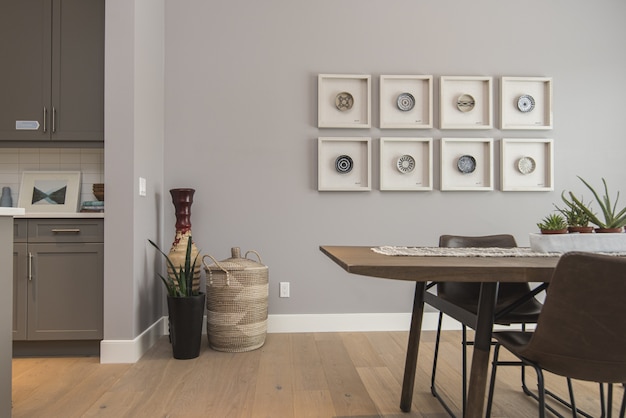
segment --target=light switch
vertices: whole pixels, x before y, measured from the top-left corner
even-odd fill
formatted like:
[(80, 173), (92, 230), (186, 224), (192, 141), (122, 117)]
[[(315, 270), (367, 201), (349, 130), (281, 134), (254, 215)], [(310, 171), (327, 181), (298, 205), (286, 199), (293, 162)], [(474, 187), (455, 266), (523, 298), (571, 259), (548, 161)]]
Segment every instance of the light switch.
[(146, 179), (142, 177), (139, 177), (139, 196), (141, 196), (145, 197), (147, 194), (147, 192)]

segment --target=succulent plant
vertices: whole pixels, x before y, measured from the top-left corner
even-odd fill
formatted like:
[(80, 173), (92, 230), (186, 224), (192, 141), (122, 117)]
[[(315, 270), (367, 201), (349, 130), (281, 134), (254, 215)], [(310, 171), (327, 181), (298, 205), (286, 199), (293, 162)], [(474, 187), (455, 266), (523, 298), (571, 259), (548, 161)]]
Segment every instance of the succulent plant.
[(557, 213), (553, 213), (543, 218), (542, 222), (536, 224), (538, 228), (543, 231), (552, 231), (563, 230), (567, 228), (567, 223), (565, 219), (561, 214)]
[[(561, 195), (562, 200), (565, 204), (565, 208), (561, 208), (555, 204), (554, 205), (558, 212), (559, 212), (564, 216), (568, 226), (579, 227), (586, 227), (591, 220), (590, 216), (578, 205), (574, 202), (567, 199), (565, 195), (565, 191), (563, 191)], [(590, 204), (585, 204), (581, 196), (580, 202), (583, 203), (590, 211)]]

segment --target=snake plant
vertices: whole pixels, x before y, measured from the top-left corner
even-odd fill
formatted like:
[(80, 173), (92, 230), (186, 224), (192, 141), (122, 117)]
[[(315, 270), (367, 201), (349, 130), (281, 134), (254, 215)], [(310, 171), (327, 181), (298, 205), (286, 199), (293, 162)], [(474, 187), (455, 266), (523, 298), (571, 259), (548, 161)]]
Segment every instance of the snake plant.
[(169, 267), (173, 273), (174, 277), (169, 276), (165, 277), (159, 273), (157, 273), (160, 278), (166, 287), (169, 296), (176, 297), (185, 297), (194, 296), (199, 294), (198, 290), (193, 290), (193, 281), (196, 262), (199, 254), (191, 261), (192, 237), (189, 236), (184, 265), (182, 265), (177, 269), (168, 256), (152, 240), (148, 239), (149, 243), (160, 253), (164, 256)]

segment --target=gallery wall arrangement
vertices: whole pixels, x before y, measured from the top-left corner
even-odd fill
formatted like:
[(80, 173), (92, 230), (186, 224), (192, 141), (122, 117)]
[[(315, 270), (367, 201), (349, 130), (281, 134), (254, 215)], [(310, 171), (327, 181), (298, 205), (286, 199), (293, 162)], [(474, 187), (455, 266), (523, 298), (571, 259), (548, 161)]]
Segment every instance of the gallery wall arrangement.
[[(494, 130), (493, 76), (439, 76), (439, 130)], [(379, 75), (379, 111), (380, 129), (430, 129), (434, 128), (433, 101), (433, 75)], [(318, 137), (318, 191), (372, 191), (372, 137), (337, 137)], [(370, 129), (372, 125), (372, 75), (318, 74), (318, 128)], [(494, 138), (456, 138), (447, 136), (440, 138), (440, 191), (494, 191), (494, 170), (497, 165), (494, 156)], [(382, 137), (378, 140), (379, 160), (380, 190), (411, 191), (433, 191), (433, 137)], [(548, 138), (501, 138), (499, 159), (500, 187), (501, 191), (553, 191), (553, 140)], [(552, 107), (552, 79), (548, 77), (504, 77), (500, 77), (499, 128), (504, 131), (551, 130), (553, 126)]]

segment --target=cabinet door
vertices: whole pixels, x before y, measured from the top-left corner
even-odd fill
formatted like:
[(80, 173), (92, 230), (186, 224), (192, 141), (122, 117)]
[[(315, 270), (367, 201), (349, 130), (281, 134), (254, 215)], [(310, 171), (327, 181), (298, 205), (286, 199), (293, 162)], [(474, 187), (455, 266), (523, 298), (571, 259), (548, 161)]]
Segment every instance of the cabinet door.
[(59, 243), (57, 244), (28, 244), (28, 250), (32, 255), (32, 278), (29, 282), (28, 301), (28, 327), (27, 336), (29, 340), (76, 340), (87, 339), (91, 340), (103, 338), (103, 243)]
[[(45, 114), (50, 112), (51, 78), (51, 40), (52, 4), (50, 0), (1, 0), (0, 5), (0, 57), (2, 57), (2, 75), (0, 79), (0, 140), (46, 140), (50, 138), (50, 130), (46, 123), (44, 131)], [(15, 129), (22, 122), (23, 127), (31, 127), (28, 129)], [(33, 126), (39, 124), (38, 129)]]
[(88, 141), (102, 141), (104, 137), (104, 27), (105, 11), (104, 0), (53, 0), (52, 89), (52, 102), (51, 127), (53, 140)]
[(24, 243), (14, 243), (13, 260), (13, 324), (12, 328), (13, 336), (13, 340), (25, 340), (27, 336), (26, 330), (27, 312), (27, 291), (28, 287), (27, 256), (27, 245)]

